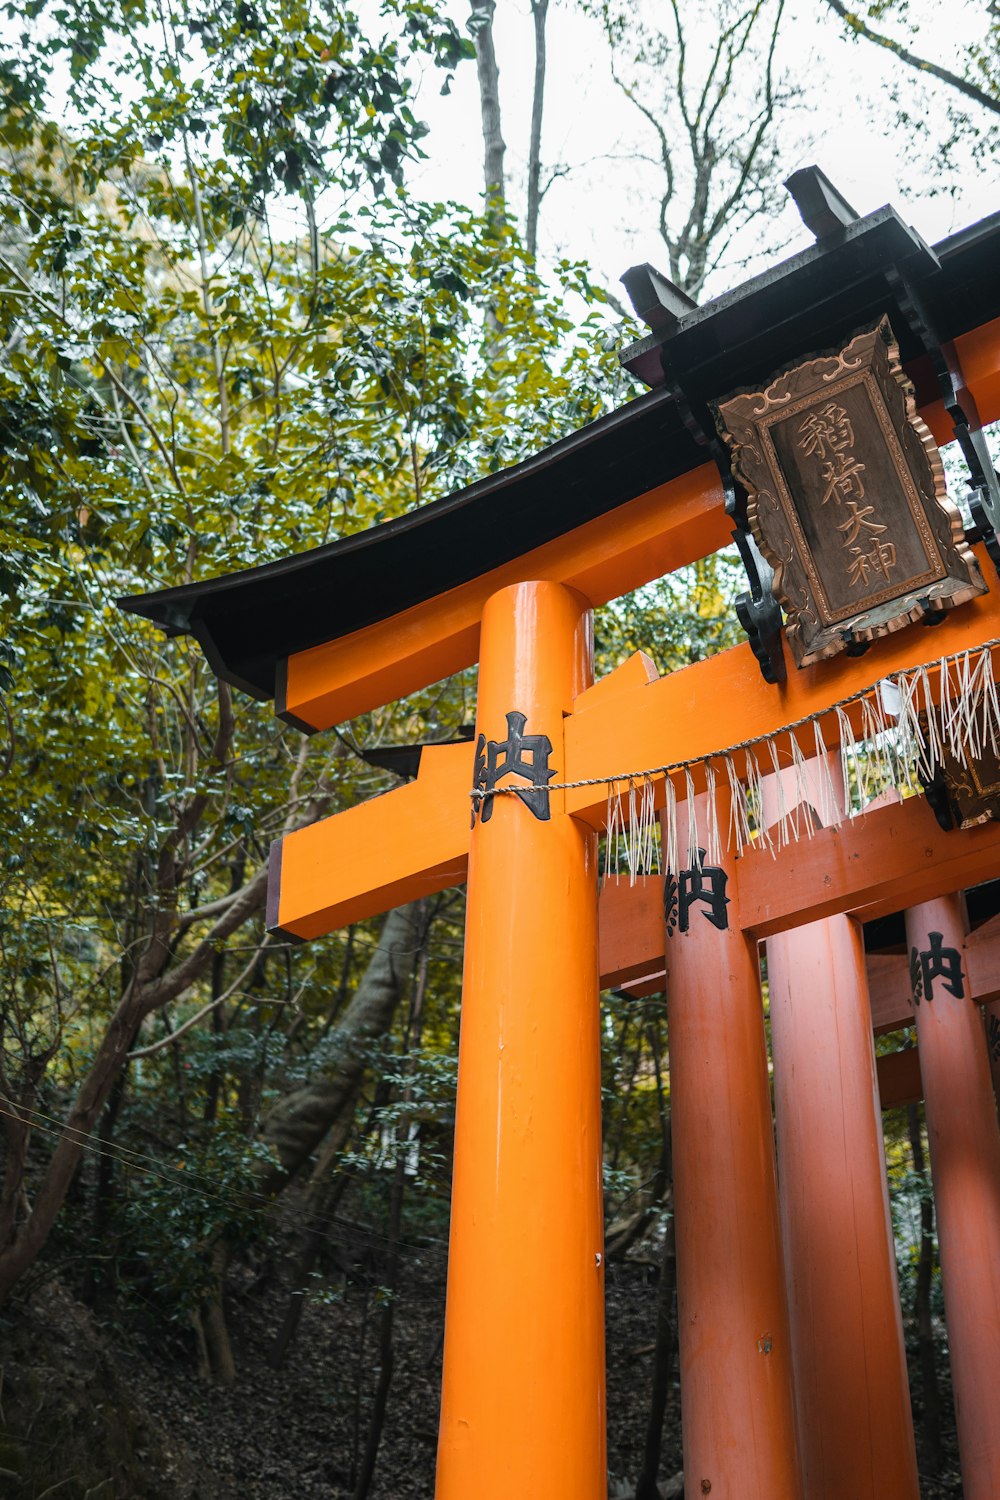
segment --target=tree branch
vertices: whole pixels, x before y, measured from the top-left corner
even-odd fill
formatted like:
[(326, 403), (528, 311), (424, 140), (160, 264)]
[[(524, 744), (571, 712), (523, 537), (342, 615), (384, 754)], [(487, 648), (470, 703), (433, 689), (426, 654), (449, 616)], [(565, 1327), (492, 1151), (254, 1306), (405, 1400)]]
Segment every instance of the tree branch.
[(994, 113), (1000, 113), (1000, 98), (991, 95), (970, 81), (933, 62), (923, 59), (912, 53), (892, 38), (871, 28), (856, 12), (851, 11), (839, 0), (826, 0), (827, 5), (844, 21), (853, 34), (887, 50), (901, 61), (918, 71), (929, 74)]
[(542, 193), (540, 186), (540, 154), (546, 66), (546, 23), (549, 0), (531, 0), (532, 15), (534, 26), (535, 62), (529, 149), (526, 230), (526, 245), (529, 256), (535, 257), (537, 246), (537, 232)]

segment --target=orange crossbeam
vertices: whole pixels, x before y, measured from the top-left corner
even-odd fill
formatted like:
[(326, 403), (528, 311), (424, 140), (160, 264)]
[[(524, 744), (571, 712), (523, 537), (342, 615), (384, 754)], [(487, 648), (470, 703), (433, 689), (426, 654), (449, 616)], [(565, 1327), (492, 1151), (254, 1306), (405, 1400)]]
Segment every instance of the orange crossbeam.
[[(480, 618), (485, 601), (502, 587), (524, 579), (551, 579), (579, 589), (595, 607), (730, 544), (731, 526), (724, 512), (722, 491), (714, 466), (706, 465), (654, 489), (495, 570), (377, 624), (290, 657), (276, 708), (302, 724), (321, 730), (403, 697), (472, 664), (478, 659)], [(1000, 418), (1000, 320), (995, 320), (955, 340), (967, 382), (984, 423)], [(920, 409), (940, 445), (953, 438), (949, 423), (939, 400)]]
[(740, 865), (738, 904), (741, 925), (759, 938), (840, 912), (864, 912), (865, 918), (881, 916), (1000, 876), (1000, 825), (994, 823), (962, 831), (943, 832), (922, 796), (852, 820), (789, 846), (773, 860), (764, 853), (746, 858)]
[[(843, 911), (866, 917), (880, 915), (1000, 875), (1000, 824), (947, 833), (939, 829), (923, 798), (914, 798), (823, 831), (772, 856), (762, 851), (747, 852), (739, 864), (738, 920), (759, 938)], [(631, 888), (627, 879), (606, 881), (600, 900), (600, 964), (603, 988), (629, 986), (630, 980), (647, 981), (653, 990), (661, 988), (665, 949), (661, 876), (639, 878)], [(894, 1030), (912, 1017), (907, 966), (902, 957), (876, 955), (868, 961), (875, 1031)], [(966, 945), (973, 992), (982, 1003), (1000, 997), (1000, 931), (972, 935)], [(880, 895), (877, 909), (871, 901), (872, 889)]]
[[(943, 832), (922, 796), (860, 816), (790, 845), (773, 857), (762, 850), (747, 851), (737, 865), (737, 891), (731, 891), (733, 919), (759, 939), (844, 911), (873, 918), (1000, 876), (1000, 824), (992, 823), (968, 830)], [(603, 988), (618, 987), (633, 979), (653, 979), (663, 969), (665, 950), (661, 876), (639, 878), (633, 888), (626, 879), (606, 881), (600, 900), (600, 965)], [(974, 935), (967, 945), (974, 992), (980, 1000), (991, 1000), (1000, 986), (1000, 937), (977, 943)], [(874, 969), (874, 978), (887, 992), (879, 995), (878, 1029), (888, 1029), (889, 1014), (901, 1008), (895, 963), (887, 973)]]
[(437, 747), (422, 754), (417, 780), (297, 831), (272, 844), (269, 877), (268, 927), (306, 941), (421, 897), (464, 883), (467, 871), (474, 745), (467, 743)]
[[(831, 702), (874, 685), (886, 675), (922, 664), (927, 658), (975, 648), (1000, 635), (1000, 590), (994, 590), (953, 612), (932, 633), (914, 626), (880, 641), (862, 658), (842, 656), (802, 672), (792, 668), (788, 681), (778, 688), (764, 683), (747, 643), (653, 681), (641, 652), (574, 702), (574, 712), (565, 720), (565, 766), (555, 766), (559, 780), (575, 781), (641, 770), (669, 762), (695, 761), (733, 743), (780, 730), (786, 724), (822, 711)], [(272, 898), (271, 925), (291, 935), (309, 939), (402, 903), (461, 883), (466, 876), (474, 750), (472, 743), (424, 749), (417, 781), (285, 837), (281, 844), (280, 890)], [(608, 789), (599, 783), (566, 791), (566, 809), (598, 830), (604, 826)], [(832, 750), (838, 741), (835, 718), (823, 720), (825, 745)], [(939, 887), (943, 893), (973, 883), (970, 876)], [(814, 754), (811, 728), (801, 739), (804, 754)], [(814, 918), (780, 918), (772, 930)], [(822, 835), (801, 849), (816, 848)], [(821, 880), (825, 869), (808, 873)]]
[[(932, 633), (921, 627), (908, 627), (876, 643), (866, 655), (854, 658), (845, 653), (801, 671), (789, 659), (787, 680), (782, 685), (765, 684), (749, 645), (743, 644), (635, 688), (632, 693), (591, 700), (583, 694), (566, 726), (566, 779), (572, 781), (634, 773), (666, 763), (695, 762), (719, 750), (773, 733), (784, 725), (824, 714), (829, 704), (849, 697), (885, 677), (1000, 638), (1000, 589), (984, 549), (975, 549), (991, 591), (950, 613)], [(606, 815), (606, 789), (586, 786), (567, 792), (567, 809), (600, 829)], [(830, 715), (821, 721), (826, 748), (837, 745), (836, 720)], [(807, 758), (817, 753), (811, 723), (799, 736), (800, 747)]]
[(317, 646), (289, 658), (283, 693), (275, 708), (302, 723), (321, 730), (400, 698), (478, 661), (480, 621), (485, 601), (501, 588), (520, 580), (553, 580), (575, 587), (596, 606), (730, 544), (732, 526), (724, 512), (721, 485), (714, 465), (708, 464), (654, 489), (548, 543), (439, 596), (333, 642)]

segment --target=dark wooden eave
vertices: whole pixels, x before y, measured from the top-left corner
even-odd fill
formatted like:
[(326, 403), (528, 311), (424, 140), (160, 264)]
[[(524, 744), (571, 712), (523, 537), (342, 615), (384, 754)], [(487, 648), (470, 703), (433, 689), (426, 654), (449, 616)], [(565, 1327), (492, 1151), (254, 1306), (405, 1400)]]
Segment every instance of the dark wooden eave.
[[(389, 522), (310, 551), (218, 578), (119, 600), (120, 608), (153, 621), (169, 634), (192, 634), (219, 676), (260, 699), (273, 698), (279, 666), (292, 654), (355, 632), (475, 578), (704, 463), (707, 455), (685, 427), (663, 382), (659, 335), (654, 334), (626, 350), (624, 363), (655, 389), (514, 466)], [(942, 339), (951, 339), (1000, 316), (1000, 213), (930, 248), (888, 206), (686, 315), (671, 338), (671, 360), (689, 390), (706, 399), (758, 382), (798, 356), (835, 344), (888, 310), (921, 401), (935, 398), (934, 381), (898, 310), (887, 272), (900, 265), (921, 294)]]

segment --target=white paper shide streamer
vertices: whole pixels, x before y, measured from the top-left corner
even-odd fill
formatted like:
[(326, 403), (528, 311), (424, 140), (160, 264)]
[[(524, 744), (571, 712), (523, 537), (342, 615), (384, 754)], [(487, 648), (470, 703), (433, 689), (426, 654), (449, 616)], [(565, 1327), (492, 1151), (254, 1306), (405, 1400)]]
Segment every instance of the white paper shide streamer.
[[(967, 768), (987, 753), (1000, 754), (1000, 698), (994, 676), (992, 648), (1000, 642), (990, 642), (977, 650), (947, 657), (888, 678), (810, 718), (789, 725), (771, 735), (723, 749), (702, 760), (639, 771), (609, 780), (604, 878), (635, 880), (641, 876), (719, 863), (724, 846), (737, 857), (754, 848), (776, 853), (791, 843), (859, 813), (886, 792), (911, 797), (948, 761)], [(823, 731), (823, 720), (838, 751), (830, 754)], [(720, 793), (728, 804), (728, 814), (720, 828)]]

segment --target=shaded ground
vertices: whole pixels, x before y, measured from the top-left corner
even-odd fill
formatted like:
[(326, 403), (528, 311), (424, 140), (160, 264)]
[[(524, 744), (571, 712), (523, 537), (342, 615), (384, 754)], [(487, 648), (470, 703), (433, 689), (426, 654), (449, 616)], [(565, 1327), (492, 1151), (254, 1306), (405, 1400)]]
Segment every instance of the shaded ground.
[[(374, 1379), (374, 1325), (362, 1288), (349, 1287), (343, 1301), (308, 1308), (284, 1370), (273, 1371), (266, 1360), (286, 1303), (276, 1287), (233, 1309), (234, 1345), (241, 1380), (229, 1391), (201, 1386), (186, 1371), (152, 1367), (132, 1357), (135, 1385), (150, 1413), (178, 1432), (213, 1479), (213, 1500), (274, 1500), (287, 1496), (302, 1500), (345, 1500), (352, 1494), (352, 1471), (367, 1433)], [(371, 1500), (427, 1500), (432, 1495), (437, 1432), (444, 1288), (434, 1280), (419, 1280), (419, 1268), (411, 1268), (396, 1315), (394, 1375)], [(614, 1475), (636, 1477), (645, 1430), (656, 1296), (643, 1268), (611, 1268), (608, 1293), (609, 1347), (609, 1465)], [(680, 1467), (679, 1434), (669, 1430), (663, 1473), (667, 1477)]]
[[(57, 1500), (351, 1500), (354, 1469), (368, 1430), (376, 1371), (374, 1297), (359, 1281), (334, 1279), (329, 1301), (310, 1304), (284, 1369), (274, 1371), (267, 1358), (286, 1307), (286, 1291), (276, 1280), (237, 1268), (228, 1310), (240, 1379), (231, 1389), (205, 1385), (195, 1377), (193, 1340), (185, 1327), (164, 1338), (104, 1319), (101, 1325), (55, 1281), (38, 1286), (31, 1303), (0, 1324), (0, 1494), (8, 1500), (38, 1500), (55, 1484)], [(444, 1293), (440, 1258), (411, 1258), (396, 1313), (395, 1370), (371, 1500), (430, 1500), (433, 1490)], [(652, 1271), (640, 1262), (608, 1267), (608, 1374), (609, 1468), (615, 1479), (636, 1481), (644, 1436), (652, 1366), (656, 1289)], [(661, 1485), (681, 1468), (677, 1389), (666, 1423)], [(922, 1485), (923, 1500), (962, 1500), (954, 1465), (939, 1482)], [(613, 1484), (612, 1495), (631, 1493)]]

